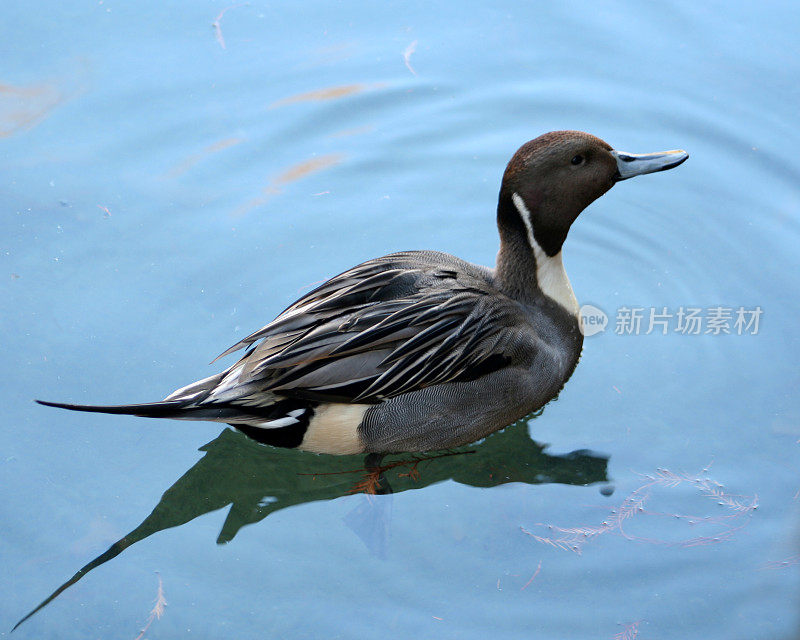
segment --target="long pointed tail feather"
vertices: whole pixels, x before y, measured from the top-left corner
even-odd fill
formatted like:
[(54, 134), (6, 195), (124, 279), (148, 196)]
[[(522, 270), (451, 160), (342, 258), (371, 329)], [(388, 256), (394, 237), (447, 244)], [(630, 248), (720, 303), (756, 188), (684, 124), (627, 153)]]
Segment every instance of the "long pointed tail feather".
[(269, 413), (271, 407), (238, 407), (229, 403), (225, 404), (219, 403), (204, 405), (199, 405), (190, 400), (167, 400), (150, 403), (122, 405), (85, 405), (53, 402), (36, 400), (37, 403), (47, 406), (77, 411), (145, 417), (224, 422), (258, 420), (260, 415)]
[(189, 403), (182, 400), (153, 402), (140, 404), (118, 405), (86, 405), (52, 402), (40, 400), (35, 401), (41, 405), (77, 411), (112, 414), (133, 415), (143, 417), (166, 418), (175, 418), (182, 414), (189, 414), (192, 409), (187, 410)]

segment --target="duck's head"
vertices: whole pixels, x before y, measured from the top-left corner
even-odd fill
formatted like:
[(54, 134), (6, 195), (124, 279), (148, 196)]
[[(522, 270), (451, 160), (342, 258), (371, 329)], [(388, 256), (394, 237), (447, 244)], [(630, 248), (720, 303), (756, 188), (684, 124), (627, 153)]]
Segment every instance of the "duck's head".
[(678, 166), (688, 158), (686, 151), (678, 150), (646, 154), (632, 154), (614, 150), (608, 143), (587, 133), (576, 131), (557, 131), (542, 135), (524, 144), (514, 155), (506, 168), (501, 187), (498, 220), (502, 232), (512, 229), (524, 231), (529, 241), (534, 241), (546, 255), (552, 257), (559, 253), (573, 222), (588, 205), (605, 193), (617, 182), (639, 175), (661, 171)]

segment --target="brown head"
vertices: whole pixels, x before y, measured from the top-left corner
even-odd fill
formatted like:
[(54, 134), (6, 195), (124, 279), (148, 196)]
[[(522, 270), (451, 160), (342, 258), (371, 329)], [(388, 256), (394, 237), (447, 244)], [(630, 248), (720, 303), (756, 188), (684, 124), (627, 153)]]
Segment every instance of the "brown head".
[(617, 182), (634, 176), (673, 168), (687, 159), (689, 154), (680, 150), (638, 155), (616, 151), (604, 141), (587, 133), (576, 131), (559, 131), (545, 134), (523, 145), (514, 155), (506, 168), (500, 192), (497, 217), (501, 240), (496, 272), (500, 288), (516, 298), (535, 302), (543, 294), (558, 303), (574, 316), (578, 314), (578, 305), (561, 262), (561, 249), (573, 222), (588, 205), (605, 193)]
[[(521, 221), (526, 234), (530, 228), (536, 242), (548, 256), (554, 256), (560, 251), (572, 223), (587, 206), (610, 189), (616, 182), (638, 175), (669, 169), (679, 165), (689, 157), (685, 151), (672, 151), (641, 155), (630, 154), (616, 151), (604, 141), (587, 133), (576, 131), (558, 131), (545, 134), (526, 143), (513, 156), (506, 169), (501, 186), (498, 219), (502, 235), (504, 226), (518, 227)], [(529, 220), (519, 220), (519, 216), (527, 216)]]

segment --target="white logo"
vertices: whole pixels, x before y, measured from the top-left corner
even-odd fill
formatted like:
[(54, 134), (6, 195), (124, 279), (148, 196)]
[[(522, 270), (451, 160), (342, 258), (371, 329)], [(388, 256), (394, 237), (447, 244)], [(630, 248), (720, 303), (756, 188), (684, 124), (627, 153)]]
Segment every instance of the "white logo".
[(591, 336), (605, 331), (608, 323), (608, 316), (600, 309), (592, 305), (587, 304), (580, 307), (579, 314), (579, 323), (581, 332), (585, 336)]

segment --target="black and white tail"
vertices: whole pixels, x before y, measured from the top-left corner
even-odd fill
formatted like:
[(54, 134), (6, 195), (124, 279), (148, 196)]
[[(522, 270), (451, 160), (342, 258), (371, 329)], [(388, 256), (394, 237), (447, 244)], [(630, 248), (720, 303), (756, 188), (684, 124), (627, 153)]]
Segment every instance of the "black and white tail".
[(210, 421), (227, 423), (259, 442), (276, 446), (292, 448), (299, 447), (319, 404), (313, 401), (273, 397), (271, 402), (256, 405), (232, 402), (200, 404), (193, 400), (167, 400), (151, 403), (120, 405), (87, 405), (53, 402), (37, 400), (42, 405), (76, 411), (170, 419)]
[(248, 415), (239, 408), (229, 405), (210, 406), (196, 405), (192, 401), (182, 400), (167, 400), (150, 403), (119, 405), (86, 405), (54, 402), (35, 400), (41, 405), (77, 411), (156, 418), (220, 421), (225, 422)]

